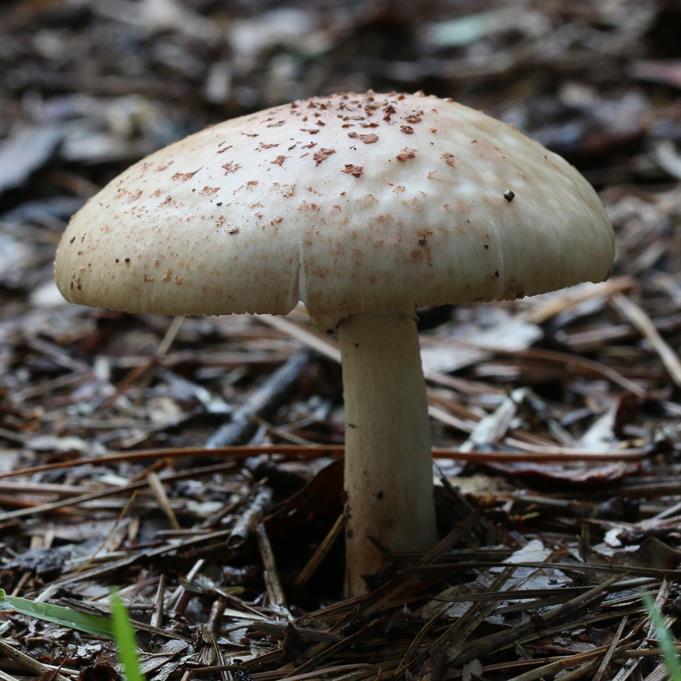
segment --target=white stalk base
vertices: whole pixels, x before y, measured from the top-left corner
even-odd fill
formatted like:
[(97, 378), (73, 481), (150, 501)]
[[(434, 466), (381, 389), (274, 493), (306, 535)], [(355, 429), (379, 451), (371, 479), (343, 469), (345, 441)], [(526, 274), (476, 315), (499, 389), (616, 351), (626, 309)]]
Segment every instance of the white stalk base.
[(347, 541), (345, 595), (357, 595), (368, 591), (363, 577), (384, 568), (388, 563), (384, 552), (420, 551), (431, 547), (437, 540), (437, 533), (433, 493), (432, 459), (425, 387), (419, 352), (419, 341), (415, 320), (408, 314), (363, 314), (350, 316), (340, 324), (339, 334), (341, 347), (346, 421), (345, 449), (346, 537)]

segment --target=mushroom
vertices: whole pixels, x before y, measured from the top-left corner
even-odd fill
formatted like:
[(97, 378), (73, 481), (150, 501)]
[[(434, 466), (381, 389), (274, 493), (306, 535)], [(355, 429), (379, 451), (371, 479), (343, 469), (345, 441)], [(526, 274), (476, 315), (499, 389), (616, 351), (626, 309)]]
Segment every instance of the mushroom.
[(321, 329), (338, 328), (342, 354), (346, 425), (345, 471), (346, 513), (346, 594), (366, 591), (364, 576), (386, 567), (390, 553), (425, 550), (437, 540), (428, 416), (415, 316), (415, 306), (511, 299), (608, 277), (613, 258), (613, 233), (600, 201), (589, 183), (568, 163), (508, 125), (454, 102), (424, 94), (338, 94), (291, 103), (217, 124), (150, 155), (110, 182), (73, 217), (60, 243), (55, 262), (55, 277), (62, 294), (72, 302), (127, 311), (172, 314), (287, 313), (301, 300)]

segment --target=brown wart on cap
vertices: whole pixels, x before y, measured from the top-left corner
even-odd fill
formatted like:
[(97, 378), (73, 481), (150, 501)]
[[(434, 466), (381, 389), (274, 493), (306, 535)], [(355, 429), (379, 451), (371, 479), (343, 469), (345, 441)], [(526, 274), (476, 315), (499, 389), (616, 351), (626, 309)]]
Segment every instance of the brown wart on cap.
[[(123, 173), (92, 198), (73, 218), (60, 243), (55, 262), (55, 279), (64, 296), (72, 302), (127, 311), (172, 314), (287, 313), (301, 300), (322, 328), (339, 327), (347, 421), (345, 467), (347, 547), (346, 592), (352, 595), (366, 590), (364, 576), (385, 567), (389, 553), (423, 551), (437, 541), (427, 407), (414, 314), (416, 304), (466, 303), (533, 294), (608, 276), (613, 258), (613, 233), (596, 193), (571, 165), (509, 126), (455, 102), (417, 94), (350, 93), (314, 98), (227, 121), (161, 150)], [(306, 152), (285, 157), (282, 151), (303, 148)]]
[(409, 148), (405, 148), (398, 154), (394, 157), (400, 162), (405, 162), (415, 158), (417, 151), (416, 149)]
[(352, 164), (345, 164), (344, 168), (340, 171), (346, 174), (349, 174), (357, 178), (361, 177), (363, 173), (363, 167)]
[(321, 148), (313, 154), (313, 159), (317, 165), (319, 165), (331, 156), (336, 153), (335, 149), (327, 148)]

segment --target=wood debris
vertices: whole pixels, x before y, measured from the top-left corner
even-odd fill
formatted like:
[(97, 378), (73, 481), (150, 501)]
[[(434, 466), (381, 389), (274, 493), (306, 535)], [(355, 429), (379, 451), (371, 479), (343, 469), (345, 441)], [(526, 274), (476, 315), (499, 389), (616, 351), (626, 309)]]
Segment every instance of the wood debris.
[[(119, 589), (137, 630), (141, 666), (149, 681), (261, 681), (327, 679), (506, 680), (590, 678), (601, 681), (666, 679), (659, 641), (641, 597), (651, 596), (678, 641), (681, 568), (681, 155), (678, 39), (681, 15), (673, 3), (538, 3), (509, 8), (490, 2), (453, 9), (451, 3), (396, 3), (388, 9), (354, 3), (306, 4), (175, 2), (106, 3), (15, 0), (0, 7), (0, 520), (0, 585), (7, 594), (92, 615), (108, 615), (110, 590)], [(165, 318), (79, 308), (62, 302), (50, 278), (54, 249), (69, 217), (96, 189), (138, 158), (207, 124), (315, 93), (373, 88), (447, 95), (512, 123), (577, 165), (598, 190), (616, 230), (618, 257), (610, 280), (515, 302), (419, 311), (433, 437), (441, 541), (424, 555), (398, 555), (386, 574), (371, 575), (368, 595), (343, 601), (342, 390), (336, 339), (311, 327), (303, 310), (281, 317)], [(114, 644), (54, 622), (31, 618), (0, 602), (0, 677), (5, 681), (39, 676), (44, 679), (118, 678)], [(349, 120), (350, 136), (369, 145), (377, 136)], [(225, 173), (241, 168), (225, 146)], [(402, 131), (421, 135), (416, 112)], [(439, 152), (453, 173), (459, 162), (446, 149)], [(312, 155), (320, 163), (334, 151), (322, 148)], [(343, 172), (361, 176), (363, 168), (350, 164)]]

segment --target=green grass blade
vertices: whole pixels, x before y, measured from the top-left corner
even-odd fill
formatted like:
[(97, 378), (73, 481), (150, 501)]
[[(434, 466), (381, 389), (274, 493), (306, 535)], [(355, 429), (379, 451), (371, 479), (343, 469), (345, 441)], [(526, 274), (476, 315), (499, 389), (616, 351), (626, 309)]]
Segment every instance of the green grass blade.
[(663, 617), (658, 607), (648, 594), (643, 594), (642, 599), (655, 629), (656, 637), (663, 652), (664, 662), (671, 681), (681, 681), (681, 663), (675, 649), (674, 640), (668, 629), (665, 625)]
[(4, 590), (0, 589), (0, 609), (12, 609), (24, 615), (84, 632), (90, 634), (107, 638), (112, 638), (111, 620), (105, 617), (83, 613), (70, 608), (47, 603), (37, 602), (21, 597), (8, 596)]
[(146, 681), (142, 674), (137, 653), (137, 648), (135, 638), (135, 631), (128, 616), (127, 610), (120, 597), (117, 593), (113, 593), (111, 597), (112, 626), (118, 654), (123, 670), (126, 681)]

